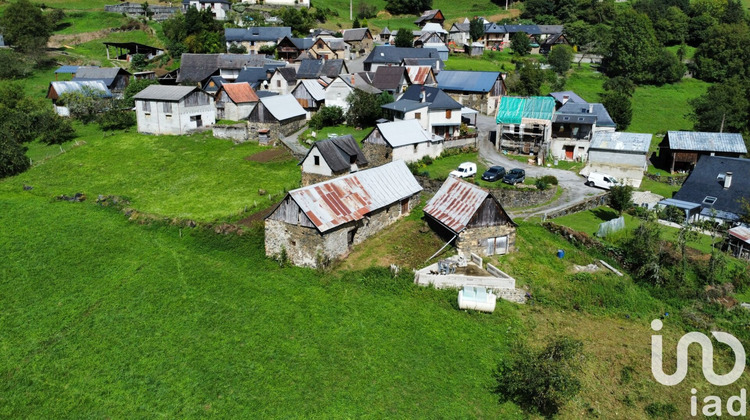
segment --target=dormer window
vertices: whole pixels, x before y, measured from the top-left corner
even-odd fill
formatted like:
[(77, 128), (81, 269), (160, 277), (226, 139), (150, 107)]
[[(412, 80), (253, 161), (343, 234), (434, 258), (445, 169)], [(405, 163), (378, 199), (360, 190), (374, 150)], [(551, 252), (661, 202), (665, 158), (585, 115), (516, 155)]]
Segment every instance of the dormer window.
[(703, 204), (709, 205), (713, 205), (717, 200), (717, 198), (712, 196), (706, 196), (703, 201)]

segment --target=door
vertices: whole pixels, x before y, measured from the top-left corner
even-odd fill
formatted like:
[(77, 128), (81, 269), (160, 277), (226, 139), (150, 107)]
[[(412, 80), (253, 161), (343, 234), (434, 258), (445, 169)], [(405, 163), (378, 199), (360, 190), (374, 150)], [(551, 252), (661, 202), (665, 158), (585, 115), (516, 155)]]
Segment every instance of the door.
[(507, 235), (500, 237), (489, 238), (485, 241), (487, 246), (486, 251), (488, 256), (498, 254), (506, 254), (508, 246), (508, 236)]
[(567, 160), (573, 160), (574, 156), (574, 154), (575, 146), (564, 146), (565, 158)]
[(349, 249), (351, 249), (353, 247), (355, 236), (357, 229), (356, 227), (351, 230), (347, 232), (347, 244)]

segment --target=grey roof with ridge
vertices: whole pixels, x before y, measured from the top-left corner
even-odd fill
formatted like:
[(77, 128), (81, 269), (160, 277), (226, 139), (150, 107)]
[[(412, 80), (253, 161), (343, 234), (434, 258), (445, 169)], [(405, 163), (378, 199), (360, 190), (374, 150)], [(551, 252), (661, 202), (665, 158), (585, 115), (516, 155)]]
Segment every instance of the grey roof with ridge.
[(679, 131), (668, 131), (667, 136), (670, 149), (677, 150), (693, 150), (744, 154), (748, 152), (741, 134), (734, 133), (701, 132)]

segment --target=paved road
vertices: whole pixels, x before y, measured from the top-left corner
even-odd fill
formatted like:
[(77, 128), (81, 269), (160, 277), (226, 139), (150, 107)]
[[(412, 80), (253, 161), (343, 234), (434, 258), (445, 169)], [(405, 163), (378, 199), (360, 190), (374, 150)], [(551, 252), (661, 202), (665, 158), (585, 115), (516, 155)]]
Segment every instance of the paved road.
[(293, 155), (301, 160), (307, 153), (308, 149), (300, 144), (298, 140), (299, 135), (309, 127), (306, 124), (302, 129), (288, 136), (284, 137), (280, 139), (288, 149), (290, 149)]
[(493, 144), (488, 141), (488, 132), (497, 128), (493, 118), (479, 113), (477, 121), (477, 127), (480, 134), (479, 139), (479, 158), (489, 165), (498, 165), (503, 166), (507, 169), (514, 168), (524, 168), (528, 177), (538, 177), (546, 175), (554, 175), (558, 180), (560, 185), (563, 189), (563, 193), (559, 199), (547, 205), (528, 210), (513, 212), (511, 217), (520, 218), (527, 218), (533, 216), (537, 216), (581, 202), (587, 198), (597, 195), (602, 195), (605, 191), (583, 185), (585, 181), (583, 177), (571, 171), (525, 164), (505, 156), (496, 150)]

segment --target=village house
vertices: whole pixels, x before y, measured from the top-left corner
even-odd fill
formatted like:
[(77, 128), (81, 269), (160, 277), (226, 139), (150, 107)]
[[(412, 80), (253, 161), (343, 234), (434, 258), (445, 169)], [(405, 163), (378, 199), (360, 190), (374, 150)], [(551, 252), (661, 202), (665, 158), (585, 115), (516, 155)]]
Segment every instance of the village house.
[(648, 156), (652, 135), (643, 133), (632, 133), (608, 131), (601, 131), (594, 134), (588, 148), (588, 165), (580, 172), (585, 176), (592, 172), (604, 173), (614, 177), (621, 182), (636, 188), (640, 187), (644, 172), (648, 166)]
[(247, 118), (250, 123), (250, 134), (253, 139), (257, 137), (262, 140), (269, 140), (276, 139), (282, 136), (288, 136), (302, 128), (306, 122), (307, 112), (291, 94), (284, 95), (260, 96), (259, 102)]
[(291, 27), (277, 27), (270, 26), (266, 27), (234, 28), (225, 28), (225, 38), (227, 51), (232, 47), (244, 47), (247, 52), (251, 54), (258, 54), (261, 47), (268, 46), (274, 46), (283, 38), (292, 36)]
[(432, 229), (447, 240), (454, 243), (458, 251), (468, 258), (472, 253), (482, 257), (508, 253), (513, 251), (515, 245), (517, 225), (513, 221), (497, 199), (487, 190), (471, 183), (449, 176), (438, 191), (425, 206), (424, 213), (427, 220)]
[[(516, 33), (523, 33), (529, 37), (533, 44), (535, 43), (537, 38), (541, 35), (541, 29), (536, 25), (521, 24), (517, 25), (510, 25), (506, 24), (505, 27), (506, 35), (505, 33), (504, 45), (509, 46), (511, 37)], [(532, 48), (531, 54), (537, 53), (539, 51), (534, 51), (534, 48)], [(538, 43), (536, 47), (538, 50)]]
[(241, 70), (234, 82), (236, 83), (245, 82), (249, 83), (256, 92), (262, 89), (267, 89), (270, 83), (269, 81), (275, 72), (277, 67), (248, 67)]
[(325, 100), (326, 106), (340, 106), (345, 112), (350, 108), (346, 98), (356, 89), (374, 95), (378, 95), (383, 92), (373, 86), (359, 74), (345, 74), (336, 78), (326, 87)]
[(238, 121), (247, 119), (249, 115), (259, 101), (257, 94), (247, 82), (241, 83), (225, 83), (221, 85), (215, 97), (215, 104), (217, 111), (217, 119), (222, 119), (234, 121)]
[(307, 154), (300, 162), (302, 174), (301, 186), (306, 186), (358, 171), (368, 167), (368, 162), (359, 146), (358, 142), (350, 135), (316, 141), (310, 148)]
[(507, 36), (507, 32), (504, 25), (500, 25), (495, 23), (486, 23), (484, 30), (484, 36), (482, 40), (484, 43), (486, 49), (498, 50), (502, 50), (505, 44), (505, 40)]
[(325, 102), (325, 89), (320, 80), (306, 79), (300, 81), (291, 93), (299, 103), (308, 113), (308, 120)]
[(432, 58), (411, 58), (407, 57), (402, 60), (399, 65), (404, 66), (430, 66), (432, 69), (435, 76), (441, 72), (445, 66), (443, 60), (441, 60), (437, 54)]
[(505, 95), (506, 89), (502, 74), (498, 72), (474, 71), (451, 71), (443, 70), (436, 78), (439, 88), (448, 94), (461, 105), (477, 110), (485, 114), (495, 115), (496, 110), (501, 96)]
[(166, 134), (179, 135), (186, 134), (198, 128), (214, 124), (216, 119), (216, 110), (213, 97), (196, 87), (186, 86), (176, 86), (150, 85), (134, 96), (136, 112), (138, 132), (150, 134)]
[(373, 46), (373, 38), (372, 34), (368, 28), (358, 28), (354, 29), (349, 29), (342, 31), (343, 39), (350, 47), (350, 51), (354, 53), (356, 57), (362, 56), (372, 50)]
[(684, 211), (686, 216), (686, 221), (692, 222), (706, 220), (732, 224), (737, 222), (743, 213), (742, 202), (750, 196), (750, 183), (747, 178), (750, 173), (750, 159), (745, 159), (717, 156), (701, 155), (693, 170), (673, 197), (660, 201), (660, 206), (672, 205)]
[(576, 161), (585, 161), (593, 136), (601, 132), (615, 132), (616, 125), (603, 105), (599, 103), (584, 103), (568, 101), (556, 111), (552, 123), (552, 138), (550, 144), (550, 152), (553, 158), (561, 160)]
[(588, 102), (572, 91), (562, 91), (560, 92), (552, 92), (548, 95), (555, 99), (555, 108), (556, 110), (560, 108), (569, 102), (572, 102), (582, 104), (587, 104)]
[(61, 116), (70, 116), (70, 111), (66, 104), (59, 100), (65, 93), (80, 93), (86, 95), (94, 95), (101, 98), (113, 98), (112, 94), (104, 82), (100, 80), (93, 80), (91, 81), (56, 81), (50, 82), (46, 98), (51, 100), (53, 104), (56, 113)]
[(442, 27), (445, 20), (443, 13), (438, 9), (433, 10), (428, 10), (422, 13), (422, 14), (418, 19), (413, 22), (420, 27), (424, 27), (428, 23), (436, 23)]
[[(380, 66), (397, 66), (401, 64), (405, 58), (423, 58), (440, 59), (437, 50), (430, 48), (408, 48), (384, 46), (375, 46), (368, 56), (364, 61), (364, 71), (375, 71)], [(422, 65), (422, 63), (408, 63), (411, 64)]]
[(337, 59), (344, 59), (349, 58), (349, 50), (350, 46), (343, 39), (335, 38), (318, 38), (308, 50), (308, 52), (313, 58), (326, 60)]
[(311, 38), (294, 38), (290, 36), (286, 36), (278, 42), (276, 50), (278, 52), (279, 58), (290, 62), (294, 62), (304, 52), (311, 48), (315, 40)]
[(216, 20), (225, 20), (228, 11), (231, 10), (231, 3), (227, 0), (182, 0), (183, 12), (187, 12), (189, 8), (193, 7), (200, 11), (208, 10)]
[(739, 157), (747, 153), (747, 149), (741, 134), (732, 133), (693, 132), (681, 131), (669, 131), (659, 146), (659, 154), (660, 166), (672, 172), (686, 172), (691, 170), (696, 164), (700, 156), (716, 156)]
[(411, 82), (406, 68), (399, 66), (390, 67), (380, 66), (374, 73), (372, 81), (372, 85), (382, 91), (386, 91), (395, 97), (400, 96), (410, 86)]
[(496, 119), (497, 127), (495, 142), (496, 149), (508, 150), (526, 154), (534, 153), (537, 157), (540, 153), (544, 153), (550, 141), (552, 128), (552, 121), (555, 109), (555, 100), (551, 97), (515, 97), (503, 96), (500, 101)]
[(433, 158), (439, 157), (443, 150), (443, 138), (427, 131), (414, 119), (392, 122), (380, 123), (366, 136), (362, 143), (364, 155), (369, 163), (374, 166), (397, 160), (402, 160), (406, 162), (412, 162), (420, 160), (426, 156)]
[(414, 42), (414, 46), (422, 46), (426, 44), (444, 44), (447, 42), (448, 32), (440, 25), (436, 23), (428, 23), (423, 26), (421, 30), (414, 32), (416, 36)]
[(352, 248), (408, 214), (419, 203), (419, 194), (422, 189), (403, 161), (394, 162), (350, 174), (290, 191), (265, 220), (265, 251), (267, 256), (278, 258), (283, 255), (296, 266), (315, 267), (326, 266), (329, 262), (347, 255)]
[(208, 80), (203, 87), (203, 91), (215, 97), (216, 94), (223, 84), (228, 82), (220, 76), (211, 76)]
[(539, 43), (540, 47), (539, 53), (547, 55), (550, 52), (551, 48), (557, 45), (571, 45), (567, 38), (563, 33), (559, 33), (549, 37), (545, 39)]
[(348, 72), (344, 59), (334, 59), (330, 60), (320, 59), (303, 59), (298, 60), (297, 79), (317, 79), (322, 76), (328, 77), (333, 79), (340, 75)]
[(458, 46), (462, 46), (469, 43), (470, 39), (470, 22), (467, 17), (463, 22), (457, 22), (453, 23), (448, 32), (448, 40)]
[(101, 80), (112, 93), (114, 97), (121, 98), (130, 81), (131, 73), (119, 67), (109, 67), (105, 68), (97, 67), (79, 67), (72, 80), (75, 81), (90, 81)]
[(537, 25), (538, 31), (539, 29), (539, 33), (536, 37), (536, 40), (540, 43), (557, 35), (564, 34), (564, 25)]
[(226, 81), (232, 82), (239, 81), (246, 81), (252, 84), (250, 80), (239, 80), (240, 74), (251, 68), (262, 68), (267, 72), (273, 73), (275, 68), (285, 66), (287, 62), (270, 59), (263, 55), (251, 54), (193, 54), (183, 53), (181, 59), (179, 73), (176, 80), (177, 84), (192, 84), (204, 88), (212, 76), (220, 76)]
[[(419, 121), (423, 128), (446, 139), (457, 137), (460, 133), (461, 116), (462, 106), (439, 88), (416, 85), (411, 85), (403, 94), (399, 100), (383, 106), (389, 113), (394, 121), (403, 120), (413, 118)], [(423, 110), (426, 103), (426, 113)]]
[(435, 74), (431, 66), (403, 66), (406, 68), (409, 79), (412, 84), (428, 86), (432, 87), (436, 87), (437, 83)]
[(275, 71), (268, 84), (266, 90), (282, 95), (290, 93), (297, 85), (297, 73), (294, 67), (278, 67)]
[(391, 32), (388, 27), (385, 27), (379, 35), (379, 41), (385, 43), (389, 43), (390, 41)]

